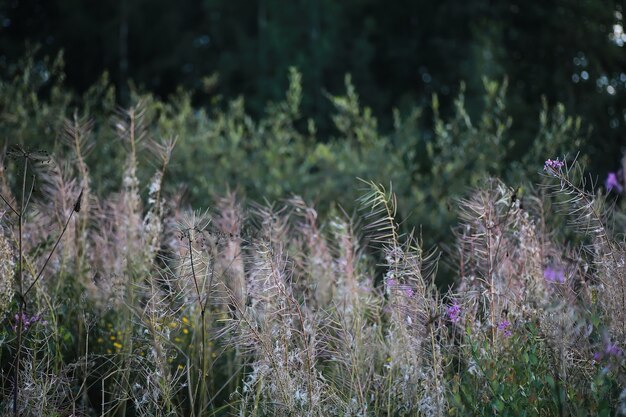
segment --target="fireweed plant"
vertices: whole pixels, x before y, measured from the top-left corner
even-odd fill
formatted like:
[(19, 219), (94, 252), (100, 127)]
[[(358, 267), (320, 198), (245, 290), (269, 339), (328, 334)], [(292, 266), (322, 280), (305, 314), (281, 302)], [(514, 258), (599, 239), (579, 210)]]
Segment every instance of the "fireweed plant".
[[(0, 176), (3, 207), (0, 211), (0, 312), (4, 320), (0, 341), (0, 401), (3, 415), (28, 416), (267, 416), (622, 415), (625, 408), (626, 283), (621, 222), (603, 191), (587, 180), (578, 162), (552, 157), (545, 161), (539, 186), (521, 195), (498, 179), (486, 179), (458, 201), (458, 224), (453, 230), (457, 245), (441, 251), (424, 249), (420, 232), (405, 233), (396, 219), (397, 201), (391, 188), (365, 180), (359, 211), (351, 216), (336, 210), (323, 219), (304, 199), (292, 196), (281, 203), (247, 203), (234, 192), (228, 192), (204, 212), (182, 209), (181, 196), (161, 193), (176, 140), (154, 141), (146, 127), (142, 104), (120, 112), (112, 125), (127, 151), (119, 192), (101, 198), (92, 190), (85, 156), (92, 146), (91, 123), (76, 117), (65, 123), (65, 153), (48, 158), (19, 147), (3, 154), (1, 169), (20, 167), (18, 188)], [(457, 283), (445, 293), (434, 284), (440, 261), (456, 270)], [(137, 175), (138, 164), (147, 159), (154, 169), (152, 177), (143, 185)], [(618, 186), (607, 182), (605, 190), (615, 192)]]

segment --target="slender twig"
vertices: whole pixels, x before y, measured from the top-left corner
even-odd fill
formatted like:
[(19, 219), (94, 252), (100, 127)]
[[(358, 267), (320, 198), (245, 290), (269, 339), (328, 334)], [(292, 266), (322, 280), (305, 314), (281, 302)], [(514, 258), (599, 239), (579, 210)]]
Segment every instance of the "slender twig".
[(26, 205), (25, 202), (26, 175), (28, 167), (28, 158), (24, 158), (24, 167), (21, 198), (20, 205), (20, 211), (18, 217), (18, 240), (19, 262), (17, 279), (20, 295), (18, 310), (17, 327), (17, 348), (15, 364), (15, 375), (14, 379), (15, 383), (13, 402), (13, 408), (14, 416), (18, 417), (18, 403), (20, 379), (19, 376), (21, 364), (22, 337), (24, 308), (25, 301), (23, 289), (23, 235), (22, 231), (23, 225), (23, 217)]
[(69, 215), (65, 224), (45, 262), (34, 280), (23, 294), (24, 299), (41, 277), (47, 265), (55, 251), (63, 236), (66, 231), (74, 212), (78, 212), (80, 209), (80, 204), (83, 192), (82, 189), (78, 198), (72, 210)]
[(202, 302), (201, 295), (197, 278), (195, 271), (194, 263), (193, 258), (193, 251), (191, 239), (191, 229), (187, 233), (188, 246), (190, 259), (190, 263), (192, 274), (193, 281), (195, 286), (198, 303), (201, 311), (204, 311), (204, 306)]
[[(214, 277), (213, 262), (211, 262), (211, 269), (208, 292), (203, 303), (202, 296), (196, 275), (193, 257), (193, 249), (191, 239), (191, 233), (193, 229), (187, 230), (187, 238), (192, 275), (196, 291), (201, 318), (201, 362), (200, 389), (201, 395), (204, 395), (206, 390), (207, 355), (206, 348), (206, 307), (209, 302)], [(199, 409), (202, 413), (203, 408), (203, 404), (199, 403)], [(208, 404), (211, 405), (212, 401)]]
[(32, 194), (34, 190), (35, 180), (35, 176), (33, 175), (30, 189), (29, 194), (26, 200), (26, 202), (24, 206), (25, 209), (28, 205), (32, 196)]
[(12, 206), (4, 196), (0, 193), (0, 199), (2, 199), (12, 212), (19, 217), (20, 215), (16, 209)]

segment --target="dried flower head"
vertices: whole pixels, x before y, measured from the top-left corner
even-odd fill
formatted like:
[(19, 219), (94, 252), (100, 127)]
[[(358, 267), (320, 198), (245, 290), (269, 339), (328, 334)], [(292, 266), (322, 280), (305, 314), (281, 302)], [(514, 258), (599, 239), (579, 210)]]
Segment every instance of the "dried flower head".
[(15, 262), (11, 248), (7, 240), (4, 235), (0, 233), (0, 319), (2, 319), (8, 310), (14, 295), (13, 280), (13, 274), (15, 266)]

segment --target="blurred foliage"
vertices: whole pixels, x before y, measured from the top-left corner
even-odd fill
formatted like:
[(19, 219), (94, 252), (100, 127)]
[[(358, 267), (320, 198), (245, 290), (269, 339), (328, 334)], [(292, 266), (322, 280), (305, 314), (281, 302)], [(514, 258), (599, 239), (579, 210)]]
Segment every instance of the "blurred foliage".
[[(130, 100), (144, 109), (146, 134), (153, 139), (179, 138), (168, 173), (171, 191), (181, 193), (192, 206), (207, 206), (213, 196), (222, 194), (227, 188), (236, 189), (253, 200), (274, 200), (297, 194), (314, 203), (322, 213), (338, 204), (350, 214), (361, 192), (359, 178), (392, 185), (398, 197), (398, 218), (407, 232), (420, 226), (426, 243), (430, 245), (451, 240), (450, 228), (456, 217), (452, 201), (487, 176), (500, 176), (523, 190), (526, 183), (536, 183), (544, 161), (584, 148), (587, 135), (580, 119), (567, 115), (563, 104), (551, 108), (546, 101), (537, 117), (540, 126), (527, 153), (519, 154), (511, 128), (513, 120), (506, 106), (507, 81), (483, 80), (483, 101), (476, 117), (467, 110), (464, 83), (452, 104), (453, 111), (447, 116), (441, 110), (442, 97), (432, 94), (431, 105), (393, 112), (393, 128), (386, 132), (381, 129), (372, 109), (362, 105), (351, 76), (345, 76), (343, 93), (327, 93), (326, 97), (333, 110), (330, 116), (334, 126), (331, 136), (321, 136), (314, 119), (305, 117), (302, 110), (303, 92), (302, 74), (292, 67), (288, 74), (289, 84), (283, 99), (268, 104), (261, 118), (250, 116), (243, 96), (231, 101), (216, 100), (209, 110), (194, 106), (191, 92), (180, 89), (166, 101), (130, 85)], [(105, 75), (81, 96), (64, 87), (63, 59), (39, 60), (32, 53), (14, 67), (10, 77), (0, 80), (0, 136), (5, 143), (19, 142), (27, 146), (64, 154), (64, 144), (54, 140), (62, 133), (64, 118), (77, 117), (94, 121), (90, 140), (94, 145), (88, 159), (94, 188), (100, 192), (110, 192), (120, 181), (125, 154), (120, 142), (115, 141), (116, 91)], [(140, 163), (139, 178), (146, 181), (154, 168)]]
[(333, 133), (335, 127), (330, 115), (335, 103), (325, 99), (325, 93), (342, 91), (345, 73), (352, 73), (352, 82), (384, 130), (393, 128), (393, 108), (409, 113), (412, 107), (428, 105), (433, 92), (441, 97), (441, 114), (448, 116), (455, 112), (452, 98), (458, 95), (460, 80), (467, 82), (464, 94), (467, 112), (478, 121), (483, 107), (483, 77), (498, 81), (508, 77), (507, 112), (515, 121), (509, 128), (516, 155), (526, 153), (536, 135), (536, 114), (542, 110), (542, 95), (551, 108), (562, 102), (569, 113), (583, 115), (594, 130), (594, 138), (583, 151), (591, 156), (591, 172), (604, 177), (608, 169), (617, 168), (626, 108), (626, 83), (623, 22), (624, 1), (560, 0), (549, 2), (489, 2), (485, 0), (400, 1), (348, 0), (339, 3), (328, 0), (303, 0), (287, 3), (274, 0), (208, 0), (174, 3), (163, 0), (123, 0), (95, 5), (73, 0), (8, 0), (0, 3), (0, 71), (5, 73), (26, 53), (25, 41), (41, 45), (43, 54), (53, 56), (64, 49), (67, 62), (67, 86), (83, 94), (107, 71), (117, 91), (116, 102), (127, 108), (131, 103), (129, 80), (163, 100), (182, 86), (189, 93), (193, 105), (208, 108), (217, 97), (246, 97), (246, 109), (255, 119), (265, 116), (268, 101), (282, 101), (288, 67), (295, 66), (303, 73), (301, 114), (314, 120), (323, 140)]

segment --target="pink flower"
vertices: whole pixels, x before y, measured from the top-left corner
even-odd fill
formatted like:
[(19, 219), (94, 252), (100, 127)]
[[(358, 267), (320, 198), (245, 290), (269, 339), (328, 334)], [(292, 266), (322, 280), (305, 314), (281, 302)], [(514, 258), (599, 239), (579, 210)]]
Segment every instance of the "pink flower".
[(499, 331), (503, 332), (503, 333), (505, 337), (509, 337), (513, 334), (512, 333), (510, 329), (510, 322), (507, 320), (503, 320), (503, 321), (499, 323), (498, 328)]
[(409, 298), (413, 297), (414, 293), (414, 290), (409, 286), (405, 286), (404, 290), (403, 288), (404, 295), (408, 298)]
[(622, 349), (615, 343), (607, 342), (604, 350), (599, 352), (595, 352), (593, 358), (597, 362), (604, 360), (609, 360), (612, 358), (620, 358), (624, 353)]
[(558, 159), (554, 160), (549, 159), (545, 161), (544, 166), (544, 171), (546, 171), (554, 174), (561, 169), (565, 165), (563, 161), (559, 161)]
[(615, 192), (620, 193), (624, 190), (618, 178), (617, 174), (613, 172), (609, 172), (607, 177), (605, 181), (605, 186), (608, 192), (609, 191), (617, 191)]
[(38, 322), (40, 322), (45, 325), (47, 322), (41, 318), (41, 315), (37, 314), (29, 318), (25, 313), (21, 313), (21, 318), (19, 314), (15, 314), (14, 318), (15, 322), (12, 327), (14, 331), (17, 331), (18, 324), (21, 322), (23, 331), (28, 331), (29, 327)]
[(547, 282), (555, 282), (564, 283), (565, 281), (565, 277), (564, 272), (562, 269), (549, 266), (544, 269), (544, 277)]
[(448, 307), (446, 311), (446, 315), (449, 320), (454, 323), (456, 323), (460, 320), (460, 316), (461, 310), (460, 306), (455, 302), (453, 305)]

